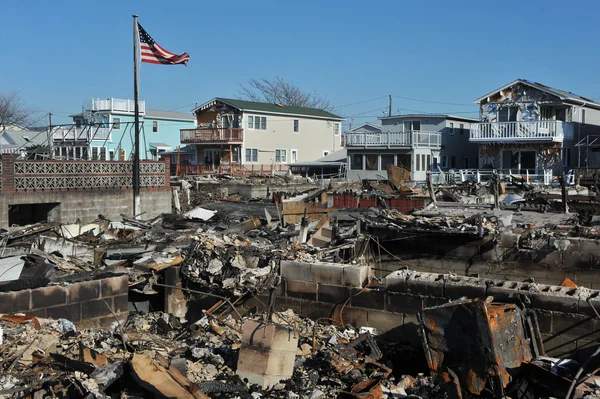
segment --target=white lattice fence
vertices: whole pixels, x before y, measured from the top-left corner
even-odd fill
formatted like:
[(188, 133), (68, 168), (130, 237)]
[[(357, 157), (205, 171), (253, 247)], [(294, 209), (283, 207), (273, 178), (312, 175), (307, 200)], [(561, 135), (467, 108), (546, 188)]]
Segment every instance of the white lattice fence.
[[(60, 189), (105, 188), (132, 187), (132, 162), (58, 161), (15, 161), (14, 168), (15, 189), (22, 190), (45, 189), (45, 190)], [(167, 184), (165, 170), (166, 166), (164, 162), (142, 162), (140, 168), (141, 187), (163, 187)]]

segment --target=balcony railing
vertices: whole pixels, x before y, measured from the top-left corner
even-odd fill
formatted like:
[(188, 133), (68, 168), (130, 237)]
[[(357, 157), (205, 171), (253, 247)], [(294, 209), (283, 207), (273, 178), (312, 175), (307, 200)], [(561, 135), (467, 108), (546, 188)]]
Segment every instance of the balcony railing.
[(506, 142), (521, 141), (525, 142), (530, 141), (550, 141), (559, 142), (565, 140), (573, 139), (574, 129), (573, 123), (560, 121), (520, 121), (516, 122), (505, 122), (477, 123), (471, 124), (470, 137), (470, 141), (477, 142)]
[(243, 140), (243, 128), (203, 128), (199, 129), (180, 129), (180, 142), (185, 144), (196, 143), (241, 143)]
[(79, 126), (71, 125), (69, 126), (57, 126), (52, 128), (52, 136), (54, 141), (79, 141), (102, 140), (110, 139), (110, 134), (113, 129), (110, 127), (103, 127), (99, 125), (91, 125)]
[[(135, 109), (135, 101), (126, 99), (108, 98), (110, 99), (92, 99), (88, 109), (92, 111), (124, 112), (129, 113), (134, 113)], [(140, 114), (145, 114), (145, 101), (138, 101)]]
[(394, 147), (423, 148), (437, 148), (441, 147), (441, 133), (437, 132), (415, 130), (413, 131), (392, 132), (370, 133), (363, 132), (347, 133), (345, 139), (345, 147), (386, 147), (390, 148)]

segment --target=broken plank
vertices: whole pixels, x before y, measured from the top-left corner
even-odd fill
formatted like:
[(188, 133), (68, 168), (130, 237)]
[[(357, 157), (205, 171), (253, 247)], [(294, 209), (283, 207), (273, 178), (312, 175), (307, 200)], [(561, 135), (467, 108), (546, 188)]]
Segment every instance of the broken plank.
[(153, 360), (146, 356), (135, 353), (130, 362), (133, 376), (142, 388), (160, 397), (173, 398), (198, 399), (189, 392), (172, 377), (166, 369)]
[(177, 369), (175, 367), (171, 367), (168, 360), (160, 354), (156, 352), (156, 360), (160, 366), (164, 367), (171, 377), (187, 390), (197, 399), (211, 399), (202, 392), (201, 392), (197, 385), (193, 383), (186, 377)]

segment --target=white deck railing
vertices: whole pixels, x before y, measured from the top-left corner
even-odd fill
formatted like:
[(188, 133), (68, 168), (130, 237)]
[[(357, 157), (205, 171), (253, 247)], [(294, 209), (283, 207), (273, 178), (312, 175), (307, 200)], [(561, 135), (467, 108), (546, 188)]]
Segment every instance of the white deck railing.
[(102, 140), (110, 139), (112, 128), (108, 127), (103, 127), (95, 125), (87, 125), (78, 127), (74, 125), (69, 126), (57, 126), (52, 128), (52, 134), (53, 140), (74, 141), (79, 141)]
[(417, 131), (385, 132), (377, 133), (355, 132), (345, 134), (345, 146), (350, 147), (399, 147), (422, 148), (437, 148), (441, 147), (441, 133), (437, 132), (422, 131)]
[[(110, 98), (108, 99), (92, 99), (88, 110), (95, 111), (121, 112), (134, 113), (135, 109), (135, 103), (133, 100), (125, 99)], [(145, 114), (145, 101), (138, 101), (140, 114)]]
[(560, 121), (520, 121), (516, 122), (501, 122), (475, 123), (471, 124), (470, 137), (470, 141), (477, 142), (536, 141), (561, 141), (565, 139), (573, 139), (574, 127), (573, 123)]

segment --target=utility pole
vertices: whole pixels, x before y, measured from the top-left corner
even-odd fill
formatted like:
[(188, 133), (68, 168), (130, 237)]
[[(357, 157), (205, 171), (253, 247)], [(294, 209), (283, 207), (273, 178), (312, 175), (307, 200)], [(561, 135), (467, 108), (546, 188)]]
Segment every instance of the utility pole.
[(50, 111), (48, 114), (49, 121), (48, 132), (48, 143), (49, 155), (49, 159), (53, 159), (53, 137), (52, 130), (52, 114)]
[(391, 117), (392, 115), (392, 95), (389, 95), (389, 102), (388, 117)]
[(133, 177), (133, 216), (134, 218), (141, 213), (140, 184), (140, 146), (139, 139), (140, 135), (139, 120), (139, 74), (138, 70), (139, 60), (139, 37), (138, 24), (137, 20), (138, 16), (134, 14), (133, 17), (134, 39), (134, 123), (135, 127), (134, 142)]

